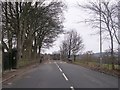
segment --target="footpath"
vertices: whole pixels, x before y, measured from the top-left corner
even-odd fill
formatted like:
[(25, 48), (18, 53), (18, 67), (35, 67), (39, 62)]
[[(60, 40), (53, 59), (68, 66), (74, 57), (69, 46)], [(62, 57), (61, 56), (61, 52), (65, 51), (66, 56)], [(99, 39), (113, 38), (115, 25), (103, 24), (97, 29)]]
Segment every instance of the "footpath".
[(25, 66), (17, 69), (13, 69), (9, 70), (3, 72), (2, 77), (2, 81), (0, 83), (3, 83), (15, 77), (25, 73), (26, 72), (33, 69), (34, 68), (38, 67), (40, 65), (45, 62), (47, 61), (43, 61), (42, 63), (36, 63)]

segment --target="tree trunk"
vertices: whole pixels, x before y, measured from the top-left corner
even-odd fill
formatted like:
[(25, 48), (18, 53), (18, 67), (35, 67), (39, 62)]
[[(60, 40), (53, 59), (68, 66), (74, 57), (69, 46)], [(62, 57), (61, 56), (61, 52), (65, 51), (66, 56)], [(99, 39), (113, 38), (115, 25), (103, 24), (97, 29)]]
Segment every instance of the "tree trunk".
[(16, 17), (17, 21), (16, 19), (17, 23), (16, 29), (17, 39), (17, 68), (19, 68), (19, 62), (21, 59), (21, 36), (19, 24), (20, 24), (19, 16), (19, 12), (18, 5), (19, 7), (18, 2), (15, 2), (16, 6)]
[(76, 60), (76, 55), (74, 55), (74, 63)]
[(70, 35), (69, 47), (68, 58), (72, 57), (71, 56), (71, 45), (72, 41), (71, 43), (72, 35)]
[[(3, 42), (4, 37), (3, 30), (2, 31), (2, 71), (4, 71), (4, 63), (3, 59), (4, 55), (4, 49), (3, 45), (4, 41)], [(3, 72), (2, 73), (3, 75)]]
[(35, 59), (37, 59), (37, 41), (35, 36), (35, 42), (34, 47)]
[(114, 66), (114, 57), (113, 44), (113, 37), (111, 37), (111, 54), (112, 66), (113, 71), (115, 69)]
[(109, 33), (110, 37), (111, 49), (111, 61), (113, 71), (114, 69), (114, 52), (113, 47), (114, 49), (113, 40), (113, 36), (109, 26), (110, 23), (108, 18), (107, 26)]
[(39, 52), (38, 53), (40, 58), (41, 51), (42, 44), (42, 42), (39, 46)]

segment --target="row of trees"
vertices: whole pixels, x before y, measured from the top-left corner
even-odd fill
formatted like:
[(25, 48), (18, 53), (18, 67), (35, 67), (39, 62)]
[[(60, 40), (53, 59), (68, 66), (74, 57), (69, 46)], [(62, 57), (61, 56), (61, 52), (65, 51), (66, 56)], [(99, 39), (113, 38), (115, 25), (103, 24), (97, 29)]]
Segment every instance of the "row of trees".
[[(93, 27), (96, 28), (101, 28), (103, 37), (109, 39), (110, 41), (110, 49), (111, 55), (112, 67), (114, 70), (114, 41), (117, 41), (118, 45), (120, 45), (120, 39), (118, 37), (118, 32), (120, 29), (120, 23), (119, 25), (120, 16), (119, 11), (120, 13), (120, 6), (118, 1), (114, 1), (114, 2), (111, 0), (104, 1), (102, 0), (97, 0), (93, 2), (89, 2), (88, 4), (84, 5), (78, 5), (81, 7), (90, 12), (89, 15), (93, 16), (89, 18), (91, 19), (86, 19), (88, 20), (84, 21), (90, 23), (91, 26), (91, 23)], [(101, 26), (100, 24), (101, 21)]]
[(76, 59), (76, 54), (78, 54), (78, 52), (82, 51), (84, 47), (83, 41), (81, 36), (74, 30), (72, 30), (68, 32), (67, 31), (66, 36), (61, 45), (60, 50), (61, 57), (62, 59), (66, 59), (71, 58), (71, 55), (75, 56), (74, 57), (74, 62)]
[(45, 0), (41, 0), (38, 2), (2, 2), (2, 51), (4, 55), (5, 49), (7, 52), (11, 52), (13, 48), (16, 48), (17, 52), (17, 60), (18, 62), (22, 60), (31, 60), (31, 58), (37, 59), (37, 55), (40, 55), (41, 51), (41, 48), (47, 48), (51, 47), (56, 38), (59, 34), (63, 32), (63, 26), (62, 24), (63, 20), (63, 16), (62, 14), (65, 7), (65, 6), (62, 1), (54, 0), (50, 2), (48, 2)]

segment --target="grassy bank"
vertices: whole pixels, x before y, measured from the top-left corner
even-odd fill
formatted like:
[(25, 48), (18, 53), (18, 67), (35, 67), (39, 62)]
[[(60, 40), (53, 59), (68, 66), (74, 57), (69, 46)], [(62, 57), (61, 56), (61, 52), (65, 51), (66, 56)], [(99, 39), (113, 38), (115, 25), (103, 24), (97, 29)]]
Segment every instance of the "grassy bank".
[(120, 67), (119, 69), (120, 66), (119, 65), (115, 65), (115, 69), (113, 71), (112, 68), (112, 64), (102, 64), (100, 67), (99, 63), (93, 62), (85, 62), (78, 60), (74, 61), (76, 62), (72, 62), (75, 64), (88, 68), (102, 72), (107, 73), (113, 75), (117, 76), (115, 75), (120, 76), (120, 72), (119, 74), (120, 71)]
[(32, 60), (24, 59), (20, 61), (19, 60), (18, 65), (19, 67), (23, 67), (29, 65), (37, 63), (39, 63), (39, 60)]

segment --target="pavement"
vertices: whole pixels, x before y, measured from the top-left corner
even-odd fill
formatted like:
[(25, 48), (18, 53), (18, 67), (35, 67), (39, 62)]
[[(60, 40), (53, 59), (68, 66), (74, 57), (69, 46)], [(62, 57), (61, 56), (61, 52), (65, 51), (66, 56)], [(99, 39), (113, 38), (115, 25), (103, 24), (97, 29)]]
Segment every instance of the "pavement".
[(27, 71), (29, 71), (29, 70), (34, 68), (38, 66), (39, 64), (37, 62), (36, 64), (30, 65), (22, 68), (16, 69), (7, 70), (2, 73), (4, 74), (0, 76), (2, 76), (2, 81), (0, 83), (2, 82), (2, 83), (16, 76), (22, 75), (23, 74)]
[(75, 90), (75, 88), (118, 88), (118, 77), (111, 76), (106, 74), (94, 71), (80, 66), (68, 63), (61, 61), (47, 61), (49, 62), (44, 62), (44, 63), (32, 69), (30, 69), (23, 74), (16, 77), (16, 78), (8, 80), (7, 81), (3, 83), (3, 88), (69, 88), (73, 90)]

